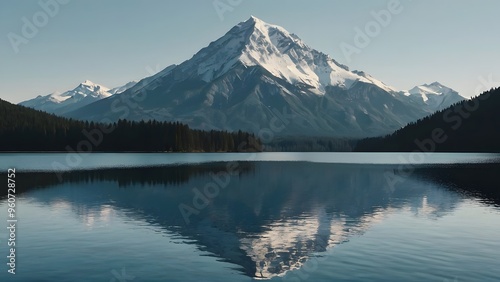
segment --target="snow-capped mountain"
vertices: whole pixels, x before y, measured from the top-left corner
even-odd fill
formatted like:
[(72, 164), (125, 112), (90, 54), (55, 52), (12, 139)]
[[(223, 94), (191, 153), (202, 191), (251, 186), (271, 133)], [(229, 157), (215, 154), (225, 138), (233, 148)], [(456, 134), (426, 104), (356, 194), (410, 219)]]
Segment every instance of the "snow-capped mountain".
[(339, 86), (343, 88), (348, 88), (358, 81), (370, 83), (368, 79), (349, 71), (347, 67), (338, 63), (327, 55), (309, 47), (298, 37), (279, 26), (268, 24), (261, 20), (252, 16), (248, 21), (238, 24), (224, 36), (196, 54), (192, 59), (181, 66), (181, 70), (185, 72), (198, 75), (204, 82), (210, 82), (232, 70), (235, 66), (241, 64), (246, 67), (261, 66), (274, 76), (280, 78), (293, 85), (300, 84), (305, 86), (317, 94), (324, 94), (326, 86)]
[(416, 86), (408, 91), (404, 91), (403, 94), (418, 102), (425, 104), (428, 108), (434, 111), (440, 110), (446, 108), (452, 104), (462, 101), (465, 98), (461, 96), (456, 91), (437, 82), (432, 82), (434, 83)]
[[(65, 114), (69, 117), (92, 120), (101, 120), (105, 117), (112, 120), (125, 119), (137, 120), (150, 119), (184, 122), (195, 128), (207, 129), (244, 130), (258, 133), (266, 131), (276, 135), (312, 135), (361, 137), (387, 134), (434, 111), (427, 104), (417, 102), (379, 80), (361, 71), (352, 71), (329, 56), (308, 46), (296, 35), (290, 33), (280, 26), (271, 25), (253, 16), (246, 21), (238, 24), (223, 36), (202, 49), (190, 59), (178, 65), (172, 65), (155, 75), (144, 79), (121, 94), (123, 98), (135, 99), (134, 106), (123, 105), (119, 97), (111, 97)], [(115, 111), (109, 110), (115, 101)]]
[(101, 85), (92, 82), (88, 80), (86, 80), (73, 89), (62, 93), (57, 92), (44, 96), (37, 96), (36, 98), (19, 103), (20, 105), (51, 113), (62, 115), (68, 112), (73, 111), (97, 101), (111, 96), (111, 95), (120, 93), (133, 86), (137, 83), (135, 82), (130, 82), (125, 85), (111, 89)]

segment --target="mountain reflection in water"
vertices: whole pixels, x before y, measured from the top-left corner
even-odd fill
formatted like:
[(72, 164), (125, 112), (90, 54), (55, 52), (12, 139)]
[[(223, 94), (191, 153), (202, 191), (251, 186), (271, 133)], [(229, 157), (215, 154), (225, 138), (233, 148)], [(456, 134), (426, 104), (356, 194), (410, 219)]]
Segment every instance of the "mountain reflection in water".
[[(176, 234), (190, 243), (220, 259), (235, 264), (247, 277), (270, 278), (283, 275), (286, 271), (300, 268), (306, 261), (347, 240), (352, 236), (360, 235), (387, 215), (403, 209), (430, 217), (440, 217), (452, 211), (465, 197), (461, 194), (449, 189), (464, 188), (449, 174), (440, 181), (440, 171), (451, 171), (439, 166), (418, 169), (408, 178), (391, 186), (387, 180), (391, 173), (396, 173), (396, 168), (389, 165), (328, 164), (295, 162), (238, 162), (237, 173), (228, 177), (227, 184), (211, 197), (206, 207), (196, 208), (194, 187), (201, 191), (210, 183), (217, 183), (213, 177), (227, 170), (227, 164), (221, 163), (144, 168), (111, 169), (65, 173), (61, 183), (55, 173), (19, 173), (18, 187), (24, 187), (24, 194), (38, 202), (48, 205), (70, 205), (73, 212), (86, 222), (92, 222), (95, 217), (105, 217), (111, 208), (126, 210), (129, 217), (149, 222)], [(493, 180), (494, 171), (499, 167), (491, 164), (488, 169), (474, 170), (469, 167), (459, 171), (462, 175), (466, 170), (488, 175), (469, 174), (469, 178), (488, 178), (489, 182), (480, 184), (474, 196), (482, 198), (481, 189), (490, 185), (498, 185), (498, 181)], [(182, 205), (193, 208), (187, 216), (179, 211)], [(497, 202), (487, 193), (483, 200)]]

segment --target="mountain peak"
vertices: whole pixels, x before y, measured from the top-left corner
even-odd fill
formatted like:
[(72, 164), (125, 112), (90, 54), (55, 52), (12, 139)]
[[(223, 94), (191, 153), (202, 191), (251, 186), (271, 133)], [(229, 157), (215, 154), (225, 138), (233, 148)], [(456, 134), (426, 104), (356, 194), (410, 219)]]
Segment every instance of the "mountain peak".
[(264, 36), (268, 35), (270, 31), (278, 31), (286, 37), (291, 37), (297, 40), (301, 40), (295, 35), (291, 34), (284, 28), (280, 26), (268, 23), (252, 15), (247, 21), (241, 22), (232, 28), (229, 33), (235, 33), (242, 37), (247, 43), (250, 36), (251, 38), (253, 34), (257, 34), (257, 36)]
[(184, 122), (194, 128), (203, 129), (241, 130), (256, 132), (269, 126), (280, 110), (290, 113), (289, 123), (280, 135), (314, 136), (363, 137), (387, 134), (410, 122), (420, 118), (459, 99), (458, 95), (400, 95), (400, 92), (362, 71), (352, 71), (336, 62), (329, 56), (306, 45), (299, 37), (276, 25), (269, 24), (253, 16), (237, 24), (222, 36), (180, 64), (170, 66), (152, 76), (143, 79), (135, 86), (116, 96), (107, 98), (69, 112), (66, 116), (71, 118), (100, 120), (105, 117), (115, 121), (122, 117), (115, 111), (109, 111), (117, 101), (134, 96), (144, 91), (144, 100), (138, 101), (138, 107), (130, 111), (129, 119), (136, 120), (152, 119)]
[(283, 27), (267, 23), (252, 15), (248, 20), (239, 23), (223, 36), (198, 52), (191, 60), (186, 61), (179, 66), (183, 73), (200, 77), (204, 82), (210, 82), (217, 78), (222, 76), (237, 66), (254, 67), (261, 67), (276, 77), (284, 80), (291, 84), (307, 85), (309, 89), (318, 94), (324, 94), (327, 86), (338, 86), (347, 89), (357, 81), (364, 78), (349, 71), (347, 67), (340, 64), (327, 55), (309, 47), (297, 36), (289, 32)]
[(429, 84), (425, 84), (416, 86), (408, 91), (408, 93), (415, 95), (445, 95), (451, 93), (456, 93), (456, 91), (436, 81), (434, 82)]
[(92, 86), (98, 85), (89, 80), (86, 80), (79, 85)]
[(130, 82), (123, 86), (112, 89), (111, 90), (104, 86), (94, 83), (89, 80), (85, 80), (73, 89), (63, 92), (55, 92), (46, 96), (38, 95), (36, 98), (21, 102), (20, 105), (33, 108), (39, 110), (45, 111), (50, 113), (61, 114), (68, 112), (87, 105), (93, 102), (109, 97), (114, 94), (120, 93), (135, 85), (135, 81)]
[(244, 22), (241, 23), (236, 26), (250, 25), (254, 25), (256, 24), (263, 25), (271, 25), (266, 22), (255, 16), (251, 15), (249, 19)]
[(251, 15), (249, 19), (246, 21), (260, 22), (258, 21), (263, 22), (262, 20), (252, 15)]
[(436, 89), (448, 89), (452, 90), (452, 89), (444, 85), (437, 81), (436, 81), (434, 82), (433, 82), (429, 84), (424, 84), (423, 86)]
[(436, 81), (429, 84), (425, 84), (416, 86), (409, 90), (404, 92), (404, 95), (413, 97), (413, 98), (423, 102), (428, 105), (435, 110), (443, 109), (452, 104), (460, 101), (464, 99), (463, 97), (458, 94), (458, 92)]
[(434, 82), (433, 82), (429, 84), (425, 84), (423, 85), (430, 86), (443, 86), (443, 87), (445, 86), (437, 81), (436, 81)]

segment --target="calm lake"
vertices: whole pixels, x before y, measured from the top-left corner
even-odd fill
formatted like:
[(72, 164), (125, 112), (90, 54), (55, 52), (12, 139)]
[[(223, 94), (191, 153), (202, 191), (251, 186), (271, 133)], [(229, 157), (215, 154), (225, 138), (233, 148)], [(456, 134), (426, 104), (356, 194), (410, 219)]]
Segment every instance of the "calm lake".
[[(433, 154), (425, 155), (365, 153), (131, 154), (91, 154), (83, 157), (69, 154), (24, 154), (0, 154), (0, 182), (5, 183), (0, 194), (0, 217), (3, 221), (0, 234), (0, 254), (2, 258), (0, 281), (249, 281), (256, 280), (293, 281), (500, 281), (500, 154)], [(8, 232), (7, 168), (16, 168), (16, 275), (8, 273)]]

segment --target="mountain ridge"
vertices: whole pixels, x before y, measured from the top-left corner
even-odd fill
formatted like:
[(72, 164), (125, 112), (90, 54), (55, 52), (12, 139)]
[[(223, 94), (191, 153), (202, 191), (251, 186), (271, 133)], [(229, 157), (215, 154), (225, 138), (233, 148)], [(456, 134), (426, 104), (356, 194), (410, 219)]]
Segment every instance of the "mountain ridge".
[(85, 80), (73, 89), (62, 92), (54, 92), (45, 96), (39, 95), (37, 97), (19, 103), (18, 105), (20, 105), (47, 112), (59, 115), (64, 115), (65, 113), (73, 111), (97, 101), (122, 92), (135, 85), (136, 81), (128, 82), (127, 84), (117, 87), (111, 89), (102, 85), (93, 82), (89, 80)]
[[(63, 114), (67, 117), (93, 121), (126, 119), (143, 120), (176, 121), (188, 124), (194, 128), (209, 130), (240, 130), (263, 134), (298, 136), (366, 137), (386, 134), (435, 111), (435, 106), (415, 97), (410, 97), (362, 71), (350, 71), (348, 67), (339, 63), (329, 56), (308, 46), (296, 35), (279, 26), (269, 24), (253, 16), (246, 21), (238, 23), (225, 34), (180, 64), (170, 66), (152, 76), (142, 80), (119, 95), (114, 95)], [(116, 106), (132, 100), (139, 100), (130, 105)], [(282, 120), (283, 112), (287, 112), (287, 120)], [(443, 99), (442, 105), (451, 102)]]

